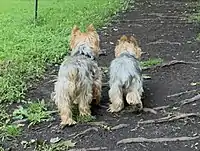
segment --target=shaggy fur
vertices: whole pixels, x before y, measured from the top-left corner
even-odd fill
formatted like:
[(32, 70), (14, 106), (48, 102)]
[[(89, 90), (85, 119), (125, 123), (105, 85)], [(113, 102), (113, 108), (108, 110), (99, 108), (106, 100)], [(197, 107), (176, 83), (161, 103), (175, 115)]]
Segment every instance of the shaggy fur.
[(82, 33), (76, 25), (72, 30), (71, 37), (70, 46), (72, 50), (70, 56), (67, 56), (61, 65), (59, 70), (57, 82), (55, 84), (55, 94), (54, 99), (60, 113), (61, 119), (61, 125), (71, 125), (77, 123), (72, 117), (72, 108), (73, 104), (78, 104), (79, 112), (81, 116), (91, 115), (90, 106), (93, 99), (95, 99), (97, 104), (100, 102), (102, 78), (102, 74), (95, 60), (96, 57), (98, 57), (99, 50), (99, 37), (92, 24), (87, 28), (87, 32)]
[(129, 40), (126, 36), (122, 36), (118, 44), (115, 49), (115, 56), (116, 58), (111, 62), (110, 71), (110, 79), (109, 83), (110, 87), (109, 94), (111, 105), (110, 103), (109, 110), (111, 112), (118, 112), (124, 108), (124, 104), (123, 97), (124, 95), (128, 104), (133, 106), (134, 110), (137, 111), (141, 110), (143, 108), (143, 104), (142, 103), (141, 98), (143, 91), (143, 82), (140, 64), (138, 60), (140, 58), (141, 54), (141, 50), (137, 42), (134, 37), (130, 37)]

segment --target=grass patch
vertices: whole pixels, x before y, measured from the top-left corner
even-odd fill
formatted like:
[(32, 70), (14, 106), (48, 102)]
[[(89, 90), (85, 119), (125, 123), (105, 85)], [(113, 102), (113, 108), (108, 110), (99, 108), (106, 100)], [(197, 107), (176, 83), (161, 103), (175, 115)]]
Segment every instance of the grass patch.
[(4, 131), (8, 137), (15, 137), (20, 135), (22, 131), (21, 127), (17, 125), (6, 125), (4, 129)]
[(68, 50), (68, 41), (71, 28), (75, 24), (79, 25), (82, 30), (87, 25), (93, 23), (95, 27), (99, 27), (108, 20), (110, 16), (115, 14), (115, 13), (123, 8), (122, 0), (63, 0), (59, 1), (55, 0), (39, 0), (39, 17), (36, 26), (33, 21), (33, 15), (34, 1), (18, 0), (2, 0), (0, 3), (0, 19), (1, 17), (0, 26), (0, 78), (0, 102), (4, 101), (11, 102), (22, 100), (27, 90), (35, 80), (41, 78), (48, 64), (59, 63)]
[(162, 59), (158, 58), (154, 58), (150, 59), (146, 61), (142, 61), (141, 64), (142, 67), (149, 67), (157, 65), (162, 63), (164, 61)]
[(23, 146), (25, 149), (30, 146), (34, 146), (34, 151), (66, 151), (71, 148), (75, 147), (75, 144), (77, 143), (75, 143), (70, 140), (60, 140), (57, 142), (49, 144), (45, 141), (39, 140), (33, 140), (29, 142), (27, 141), (23, 141)]
[(2, 141), (12, 138), (14, 138), (20, 135), (22, 131), (21, 127), (19, 125), (13, 124), (11, 122), (11, 116), (6, 112), (5, 107), (1, 105), (0, 108), (0, 142), (4, 142)]
[(19, 108), (15, 110), (14, 110), (13, 114), (13, 118), (16, 120), (17, 118), (17, 120), (26, 119), (30, 122), (30, 125), (34, 125), (40, 123), (40, 122), (48, 120), (50, 116), (49, 117), (49, 112), (47, 110), (43, 101), (39, 102), (33, 103), (28, 104), (28, 105), (25, 109), (23, 106), (19, 106)]
[(76, 143), (72, 143), (72, 141), (70, 140), (66, 140), (68, 141), (61, 141), (57, 143), (48, 145), (46, 144), (41, 145), (37, 147), (37, 151), (65, 151), (69, 149), (74, 147)]
[[(200, 3), (199, 1), (196, 7), (197, 8), (197, 12), (194, 13), (189, 16), (188, 20), (189, 22), (193, 22), (200, 23), (200, 10), (198, 8), (200, 7)], [(200, 33), (198, 33), (196, 39), (198, 41), (200, 41)]]

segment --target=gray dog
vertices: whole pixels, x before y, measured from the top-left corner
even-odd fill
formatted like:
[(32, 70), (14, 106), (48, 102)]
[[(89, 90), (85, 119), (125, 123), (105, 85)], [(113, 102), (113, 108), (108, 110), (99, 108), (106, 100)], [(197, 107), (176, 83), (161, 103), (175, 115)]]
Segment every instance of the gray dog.
[(124, 95), (128, 104), (133, 106), (134, 110), (138, 111), (143, 109), (143, 105), (141, 99), (141, 98), (143, 91), (143, 82), (140, 64), (138, 60), (141, 56), (141, 50), (135, 38), (131, 36), (129, 39), (125, 36), (122, 36), (118, 44), (115, 49), (115, 56), (116, 58), (111, 62), (110, 71), (110, 79), (109, 83), (110, 87), (109, 94), (110, 101), (111, 103), (108, 110), (111, 112), (118, 112), (124, 108), (124, 104), (123, 97)]

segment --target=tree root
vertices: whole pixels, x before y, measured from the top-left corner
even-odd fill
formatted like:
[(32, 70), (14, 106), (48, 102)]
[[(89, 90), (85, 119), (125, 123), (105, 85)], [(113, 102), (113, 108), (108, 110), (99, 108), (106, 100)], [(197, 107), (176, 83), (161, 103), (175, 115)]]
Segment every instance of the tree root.
[(198, 113), (179, 113), (176, 115), (171, 115), (164, 117), (156, 119), (141, 121), (138, 122), (138, 124), (155, 124), (167, 122), (170, 122), (181, 119), (188, 117), (200, 117), (200, 114)]
[(117, 145), (122, 144), (137, 143), (156, 143), (169, 142), (184, 141), (189, 141), (199, 139), (199, 136), (192, 137), (182, 136), (184, 137), (180, 137), (166, 138), (143, 138), (145, 137), (131, 138), (123, 139), (117, 142)]
[(188, 62), (181, 60), (173, 60), (169, 62), (156, 65), (154, 66), (141, 68), (143, 69), (141, 70), (155, 69), (153, 68), (162, 67), (160, 68), (165, 67), (171, 66), (177, 64), (200, 64), (200, 62)]

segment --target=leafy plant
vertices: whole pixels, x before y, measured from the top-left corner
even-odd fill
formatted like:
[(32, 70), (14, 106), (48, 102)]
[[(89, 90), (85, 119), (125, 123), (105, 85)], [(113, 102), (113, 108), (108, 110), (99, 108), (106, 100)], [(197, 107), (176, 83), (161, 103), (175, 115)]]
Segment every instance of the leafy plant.
[(21, 127), (17, 125), (7, 125), (4, 127), (4, 131), (8, 137), (15, 137), (20, 135), (22, 131)]
[(20, 135), (22, 130), (19, 126), (15, 124), (11, 124), (10, 119), (10, 115), (6, 112), (5, 107), (1, 105), (0, 108), (0, 138), (2, 141), (7, 138), (10, 137), (15, 137)]
[(158, 58), (152, 58), (154, 59), (150, 59), (146, 61), (142, 61), (141, 63), (142, 67), (149, 67), (157, 65), (162, 63), (164, 61), (162, 59)]
[(56, 143), (51, 144), (47, 144), (45, 141), (41, 142), (42, 141), (36, 141), (35, 144), (35, 149), (33, 150), (40, 151), (65, 151), (69, 149), (74, 147), (76, 143), (74, 143), (70, 140), (65, 140), (67, 141), (60, 141)]
[(28, 104), (29, 105), (25, 108), (21, 106), (19, 106), (19, 108), (15, 110), (14, 110), (13, 114), (13, 118), (16, 119), (22, 119), (27, 118), (27, 120), (31, 122), (30, 125), (34, 125), (43, 121), (47, 120), (49, 117), (49, 112), (47, 110), (43, 101), (42, 101), (40, 102), (39, 102)]

